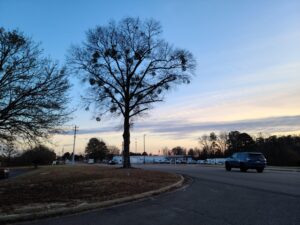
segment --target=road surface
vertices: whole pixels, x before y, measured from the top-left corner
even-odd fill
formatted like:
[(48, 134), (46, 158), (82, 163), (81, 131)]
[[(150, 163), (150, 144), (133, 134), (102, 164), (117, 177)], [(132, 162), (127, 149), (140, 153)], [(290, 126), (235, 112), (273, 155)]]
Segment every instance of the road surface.
[(46, 225), (99, 225), (103, 224), (108, 225), (176, 225), (193, 224), (202, 225), (269, 225), (300, 225), (300, 172), (277, 171), (267, 170), (263, 173), (258, 173), (250, 170), (246, 173), (243, 173), (238, 170), (233, 170), (229, 173), (220, 167), (213, 167), (197, 165), (147, 165), (145, 166), (139, 166), (147, 169), (160, 170), (174, 172), (186, 175), (192, 178), (191, 183), (187, 186), (175, 191), (156, 196), (140, 201), (125, 204), (105, 209), (100, 209), (78, 214), (40, 220), (33, 222), (21, 223), (23, 224)]

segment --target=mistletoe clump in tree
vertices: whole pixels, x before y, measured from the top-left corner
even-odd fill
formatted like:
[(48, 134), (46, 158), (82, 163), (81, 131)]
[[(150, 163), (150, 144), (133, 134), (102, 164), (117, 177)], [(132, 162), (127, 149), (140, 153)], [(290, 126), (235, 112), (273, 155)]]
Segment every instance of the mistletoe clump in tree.
[(195, 68), (195, 61), (193, 55), (187, 50), (175, 48), (161, 38), (162, 29), (159, 22), (152, 20), (148, 20), (142, 21), (138, 18), (125, 18), (118, 23), (112, 22), (105, 26), (99, 26), (88, 31), (86, 41), (80, 46), (72, 46), (68, 63), (91, 85), (86, 100), (88, 106), (93, 103), (98, 112), (96, 119), (99, 120), (103, 113), (108, 112), (124, 117), (123, 130), (124, 128), (123, 137), (124, 146), (123, 157), (123, 167), (127, 168), (130, 167), (130, 128), (134, 118), (142, 114), (151, 108), (152, 103), (159, 102), (163, 100), (165, 92), (175, 85), (185, 83), (189, 83)]

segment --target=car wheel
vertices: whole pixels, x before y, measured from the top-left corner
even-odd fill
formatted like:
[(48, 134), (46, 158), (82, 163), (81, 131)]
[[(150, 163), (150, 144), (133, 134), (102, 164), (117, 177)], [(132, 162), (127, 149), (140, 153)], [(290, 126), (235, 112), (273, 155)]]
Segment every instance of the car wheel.
[(227, 163), (226, 162), (225, 167), (227, 171), (231, 171), (231, 168), (229, 164)]
[(260, 168), (256, 169), (258, 173), (262, 173), (264, 169), (263, 168)]

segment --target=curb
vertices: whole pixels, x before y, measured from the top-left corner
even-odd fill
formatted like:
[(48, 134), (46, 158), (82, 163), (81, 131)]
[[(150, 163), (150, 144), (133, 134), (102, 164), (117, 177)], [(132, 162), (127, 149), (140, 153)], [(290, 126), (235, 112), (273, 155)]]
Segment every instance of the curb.
[[(300, 172), (300, 167), (288, 167), (272, 166), (268, 166), (268, 164), (265, 168), (265, 170), (274, 171), (292, 172)], [(221, 168), (225, 166), (223, 165), (207, 164), (197, 164), (195, 165), (200, 165), (206, 167), (210, 167)]]
[(19, 222), (23, 221), (39, 219), (52, 216), (56, 216), (70, 214), (79, 213), (85, 211), (94, 209), (98, 209), (115, 205), (119, 204), (133, 201), (141, 199), (155, 195), (160, 194), (175, 188), (181, 187), (184, 181), (184, 176), (177, 174), (180, 176), (180, 180), (177, 182), (162, 188), (130, 196), (117, 199), (109, 200), (101, 202), (91, 203), (83, 203), (71, 208), (63, 208), (36, 213), (31, 214), (29, 213), (19, 214), (15, 214), (0, 216), (0, 223), (8, 223)]
[(300, 169), (296, 169), (284, 168), (269, 168), (267, 167), (265, 168), (266, 170), (275, 171), (290, 172), (300, 172)]

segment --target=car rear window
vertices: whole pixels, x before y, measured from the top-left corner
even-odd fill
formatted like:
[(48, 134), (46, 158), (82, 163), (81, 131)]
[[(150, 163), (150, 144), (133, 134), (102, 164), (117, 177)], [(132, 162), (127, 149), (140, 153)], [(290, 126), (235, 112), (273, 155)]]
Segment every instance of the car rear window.
[(251, 154), (251, 152), (248, 156), (249, 158), (254, 159), (264, 159), (264, 156), (261, 154)]

